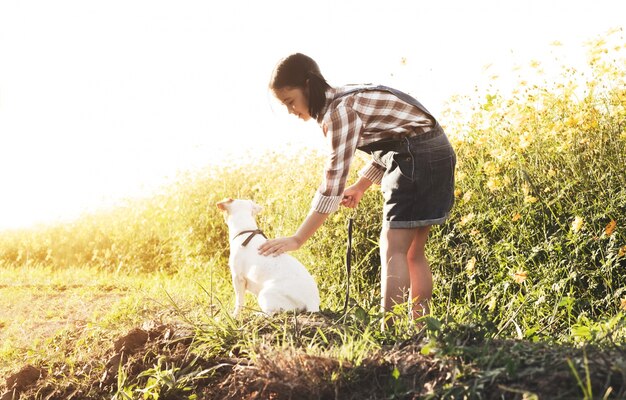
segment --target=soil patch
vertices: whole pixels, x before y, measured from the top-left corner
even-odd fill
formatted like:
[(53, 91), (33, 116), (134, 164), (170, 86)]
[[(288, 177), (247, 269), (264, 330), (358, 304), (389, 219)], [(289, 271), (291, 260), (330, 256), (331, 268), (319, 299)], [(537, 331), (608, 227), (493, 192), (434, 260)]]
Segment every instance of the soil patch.
[[(0, 352), (26, 351), (52, 337), (60, 330), (66, 328), (78, 330), (98, 316), (110, 311), (111, 307), (125, 295), (124, 291), (119, 289), (113, 290), (109, 287), (82, 285), (75, 285), (59, 287), (59, 285), (5, 285), (0, 288)], [(7, 368), (16, 366), (1, 365), (0, 370), (0, 377), (7, 374)]]

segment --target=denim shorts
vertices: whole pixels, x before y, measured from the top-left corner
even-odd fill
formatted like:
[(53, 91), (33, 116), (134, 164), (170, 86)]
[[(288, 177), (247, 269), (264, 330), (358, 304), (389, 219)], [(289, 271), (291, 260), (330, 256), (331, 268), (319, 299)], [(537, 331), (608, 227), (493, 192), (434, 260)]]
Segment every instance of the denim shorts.
[(390, 228), (413, 228), (438, 224), (445, 222), (454, 203), (454, 174), (456, 163), (456, 155), (448, 139), (439, 125), (432, 130), (412, 137), (372, 143), (360, 149), (370, 153), (377, 162), (386, 168), (381, 184), (381, 188), (384, 199), (383, 214), (383, 226)]

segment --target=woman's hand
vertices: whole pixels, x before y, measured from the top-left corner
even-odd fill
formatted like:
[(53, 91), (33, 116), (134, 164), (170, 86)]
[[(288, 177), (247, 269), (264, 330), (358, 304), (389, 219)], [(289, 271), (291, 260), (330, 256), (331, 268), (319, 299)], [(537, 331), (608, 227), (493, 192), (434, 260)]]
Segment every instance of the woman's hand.
[(360, 187), (358, 183), (348, 187), (344, 190), (343, 197), (340, 204), (346, 207), (351, 208), (356, 208), (364, 194), (365, 190)]
[(363, 196), (365, 191), (372, 185), (372, 182), (366, 178), (361, 177), (358, 181), (344, 190), (343, 197), (340, 204), (346, 207), (351, 208), (357, 208), (358, 204)]
[(291, 251), (299, 249), (301, 245), (300, 241), (294, 236), (289, 236), (291, 237), (287, 237), (272, 239), (267, 241), (261, 245), (258, 249), (259, 254), (266, 256), (277, 256), (288, 251)]

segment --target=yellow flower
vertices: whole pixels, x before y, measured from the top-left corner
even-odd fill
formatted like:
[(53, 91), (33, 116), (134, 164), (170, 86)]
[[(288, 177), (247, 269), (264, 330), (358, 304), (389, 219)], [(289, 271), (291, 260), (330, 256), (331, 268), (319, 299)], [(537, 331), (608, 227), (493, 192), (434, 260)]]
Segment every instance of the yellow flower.
[(582, 228), (584, 224), (584, 220), (582, 217), (576, 216), (573, 222), (572, 221), (571, 230), (575, 233), (579, 233)]
[(493, 311), (495, 309), (497, 302), (497, 301), (496, 297), (492, 297), (488, 303), (488, 307), (490, 311)]
[(474, 213), (469, 213), (461, 218), (460, 223), (460, 225), (464, 225), (468, 223), (474, 219), (475, 215)]
[(475, 270), (476, 258), (474, 257), (472, 257), (467, 263), (465, 268), (467, 272), (471, 273), (472, 272)]
[(459, 190), (458, 188), (456, 189), (455, 190), (454, 194), (456, 198), (460, 197), (462, 192), (460, 188)]
[(500, 190), (503, 186), (502, 181), (499, 177), (492, 177), (488, 180), (487, 185), (488, 189), (493, 192)]
[(579, 126), (581, 122), (580, 117), (577, 115), (570, 115), (566, 120), (565, 122), (566, 126), (570, 127), (575, 128)]
[(620, 248), (618, 252), (618, 256), (622, 257), (626, 255), (626, 245)]
[(607, 225), (605, 228), (605, 233), (607, 236), (611, 236), (615, 230), (617, 225), (615, 220), (611, 220)]
[(523, 270), (519, 270), (519, 271), (513, 274), (513, 279), (516, 283), (520, 284), (524, 282), (526, 280), (527, 276), (527, 272)]
[(519, 220), (520, 218), (521, 220), (521, 215), (520, 213), (516, 213), (512, 218), (512, 221), (515, 222)]
[(531, 195), (531, 191), (529, 185), (525, 182), (522, 187), (522, 191), (524, 195), (524, 203), (527, 204), (532, 204), (538, 201), (538, 198), (535, 197)]
[(626, 312), (626, 298), (622, 298), (621, 301), (620, 309), (625, 310)]
[(519, 139), (519, 147), (522, 149), (524, 149), (528, 147), (532, 142), (532, 138), (530, 133), (528, 132), (526, 132), (520, 136)]
[(473, 193), (473, 192), (471, 189), (464, 194), (463, 199), (464, 202), (469, 202), (471, 200)]
[(495, 163), (491, 161), (486, 161), (483, 166), (483, 170), (486, 174), (491, 176), (494, 175), (498, 174), (500, 170), (500, 167)]
[(538, 200), (539, 199), (533, 196), (528, 196), (524, 198), (524, 203), (527, 204), (532, 204), (537, 202)]

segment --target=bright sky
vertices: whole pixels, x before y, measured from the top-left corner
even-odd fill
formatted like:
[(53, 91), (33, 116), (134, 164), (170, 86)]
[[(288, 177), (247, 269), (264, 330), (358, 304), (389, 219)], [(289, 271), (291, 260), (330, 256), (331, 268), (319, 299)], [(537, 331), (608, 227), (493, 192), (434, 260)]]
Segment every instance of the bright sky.
[(450, 95), (469, 92), (485, 77), (485, 64), (509, 66), (541, 58), (556, 39), (576, 52), (585, 41), (625, 24), (626, 4), (623, 0), (541, 0), (519, 1), (489, 0), (387, 0), (248, 1), (170, 0), (0, 0), (0, 229), (30, 226), (35, 223), (73, 218), (81, 212), (113, 204), (121, 198), (145, 195), (175, 178), (178, 172), (202, 168), (232, 157), (247, 157), (259, 149), (274, 148), (278, 150), (321, 146), (321, 136), (314, 122), (305, 124), (273, 105), (266, 88), (272, 68), (280, 58), (297, 51), (313, 56), (332, 85), (372, 82), (386, 84), (411, 93), (437, 115)]

